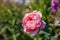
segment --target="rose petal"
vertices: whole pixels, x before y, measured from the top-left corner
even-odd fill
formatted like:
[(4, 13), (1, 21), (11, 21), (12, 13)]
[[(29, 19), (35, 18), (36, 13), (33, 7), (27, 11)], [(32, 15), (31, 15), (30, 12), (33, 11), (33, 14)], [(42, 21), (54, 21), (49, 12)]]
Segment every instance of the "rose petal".
[(34, 36), (38, 33), (39, 29), (36, 30), (31, 32), (27, 32), (25, 28), (24, 31), (25, 32), (26, 32), (30, 34), (32, 36)]
[(42, 13), (39, 11), (36, 10), (32, 12), (35, 13), (39, 15), (41, 19), (42, 17)]
[(44, 29), (46, 25), (46, 23), (42, 20), (41, 24), (40, 29)]

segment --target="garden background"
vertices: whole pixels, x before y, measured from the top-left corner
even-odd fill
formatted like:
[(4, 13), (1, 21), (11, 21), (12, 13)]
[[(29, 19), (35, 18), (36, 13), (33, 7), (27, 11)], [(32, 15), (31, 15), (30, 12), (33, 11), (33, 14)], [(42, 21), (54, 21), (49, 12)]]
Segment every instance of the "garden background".
[[(53, 23), (53, 20), (52, 19), (48, 19), (48, 16), (52, 16), (52, 11), (51, 4), (51, 0), (17, 0), (19, 1), (13, 0), (0, 0), (0, 40), (60, 40), (60, 25), (56, 26), (55, 26), (51, 23)], [(40, 30), (38, 34), (35, 36), (31, 36), (23, 31), (22, 24), (22, 19), (24, 15), (25, 14), (29, 12), (35, 11), (33, 10), (37, 10), (41, 12), (43, 16), (42, 18), (46, 23), (46, 27), (42, 30)], [(60, 8), (59, 10), (58, 8), (57, 15), (57, 18), (60, 22), (60, 16), (59, 17), (58, 15), (60, 15)], [(51, 24), (53, 25), (50, 25)]]

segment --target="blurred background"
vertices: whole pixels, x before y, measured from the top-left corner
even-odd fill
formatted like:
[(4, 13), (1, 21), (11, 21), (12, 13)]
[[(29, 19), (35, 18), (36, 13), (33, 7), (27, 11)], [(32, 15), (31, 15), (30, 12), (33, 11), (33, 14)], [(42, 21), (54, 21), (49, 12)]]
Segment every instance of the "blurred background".
[[(60, 26), (54, 27), (56, 26), (51, 25), (51, 26), (48, 24), (53, 23), (53, 19), (48, 19), (48, 16), (52, 16), (51, 2), (51, 0), (0, 0), (0, 40), (60, 40)], [(42, 18), (46, 23), (46, 28), (42, 30), (39, 31), (38, 35), (37, 35), (33, 37), (24, 32), (22, 26), (22, 19), (26, 13), (28, 13), (33, 11), (36, 10), (41, 11), (43, 15)], [(60, 15), (60, 8), (57, 13), (57, 15)], [(57, 16), (57, 19), (60, 20), (59, 16)]]

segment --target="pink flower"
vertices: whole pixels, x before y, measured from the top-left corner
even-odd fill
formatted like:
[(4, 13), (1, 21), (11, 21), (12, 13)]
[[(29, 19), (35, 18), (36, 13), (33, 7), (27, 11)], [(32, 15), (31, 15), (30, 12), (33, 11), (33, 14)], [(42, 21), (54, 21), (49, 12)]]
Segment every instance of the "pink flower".
[(55, 19), (54, 24), (54, 26), (58, 26), (59, 22), (59, 20)]
[(41, 12), (33, 11), (33, 12), (26, 14), (23, 19), (23, 24), (22, 25), (24, 29), (24, 31), (32, 35), (32, 36), (36, 35), (39, 30), (40, 29), (44, 29), (44, 28), (46, 24), (41, 18), (42, 18), (42, 16)]

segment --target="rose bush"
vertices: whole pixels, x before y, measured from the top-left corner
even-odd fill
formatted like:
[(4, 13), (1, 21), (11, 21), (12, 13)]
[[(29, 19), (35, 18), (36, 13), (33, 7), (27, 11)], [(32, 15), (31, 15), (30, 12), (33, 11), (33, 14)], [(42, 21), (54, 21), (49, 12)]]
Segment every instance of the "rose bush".
[(44, 28), (46, 24), (42, 19), (42, 13), (41, 12), (33, 11), (33, 12), (26, 14), (23, 19), (23, 24), (22, 25), (24, 29), (24, 31), (32, 35), (32, 36), (36, 35), (39, 30), (40, 29), (44, 29)]

